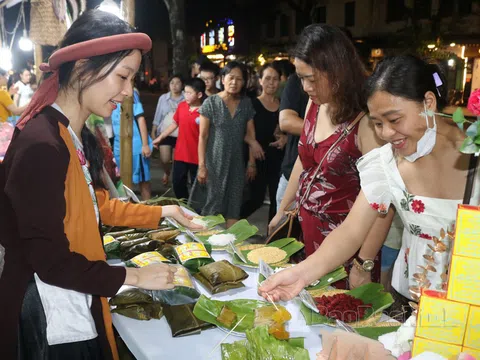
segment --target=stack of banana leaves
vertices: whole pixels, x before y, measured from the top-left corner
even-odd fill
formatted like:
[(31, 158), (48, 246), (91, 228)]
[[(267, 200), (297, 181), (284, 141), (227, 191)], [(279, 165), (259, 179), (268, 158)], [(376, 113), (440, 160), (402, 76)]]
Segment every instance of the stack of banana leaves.
[(111, 311), (113, 313), (117, 313), (134, 319), (141, 320), (160, 319), (163, 315), (163, 309), (161, 303), (154, 301), (151, 296), (141, 291), (141, 290), (132, 288), (122, 292), (110, 299), (109, 304), (113, 307)]
[(175, 239), (180, 233), (180, 231), (166, 227), (163, 227), (155, 230), (130, 229), (118, 231), (112, 231), (105, 233), (103, 239), (105, 251), (107, 255), (107, 259), (120, 259), (124, 261), (128, 260), (140, 254), (151, 251), (157, 251), (174, 263), (176, 262), (174, 251), (174, 246), (181, 244)]

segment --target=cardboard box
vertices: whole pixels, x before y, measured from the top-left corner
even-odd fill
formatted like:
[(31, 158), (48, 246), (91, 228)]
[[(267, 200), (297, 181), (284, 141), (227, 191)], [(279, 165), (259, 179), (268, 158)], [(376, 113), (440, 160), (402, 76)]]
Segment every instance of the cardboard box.
[[(480, 259), (455, 255), (453, 254), (450, 268), (447, 295), (447, 299), (474, 305), (480, 305)], [(476, 254), (480, 253), (477, 248)]]
[(458, 355), (462, 350), (462, 346), (449, 344), (444, 343), (416, 337), (414, 340), (412, 351), (412, 358), (424, 352), (429, 351), (433, 352), (447, 358), (453, 357)]
[(422, 295), (420, 301), (415, 336), (448, 344), (457, 345), (461, 346), (463, 344), (467, 323), (469, 313), (470, 305), (439, 298)]
[(475, 206), (459, 205), (457, 213), (456, 230), (454, 245), (453, 250), (453, 254), (468, 257), (475, 257), (480, 259), (480, 240), (480, 208)]
[(471, 306), (469, 314), (468, 319), (463, 346), (480, 351), (480, 307), (475, 306)]

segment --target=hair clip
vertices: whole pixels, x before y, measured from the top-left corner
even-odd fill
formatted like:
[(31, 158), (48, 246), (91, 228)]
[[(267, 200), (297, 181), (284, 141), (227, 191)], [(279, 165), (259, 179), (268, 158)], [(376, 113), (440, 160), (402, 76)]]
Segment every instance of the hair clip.
[(438, 73), (436, 72), (432, 74), (434, 75), (433, 76), (439, 97), (441, 97), (441, 94), (438, 88), (443, 85), (443, 83)]

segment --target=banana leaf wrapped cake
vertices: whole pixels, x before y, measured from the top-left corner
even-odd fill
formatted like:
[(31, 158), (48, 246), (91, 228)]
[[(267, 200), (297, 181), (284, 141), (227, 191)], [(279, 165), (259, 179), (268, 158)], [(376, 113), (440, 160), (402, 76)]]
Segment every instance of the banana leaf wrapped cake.
[(112, 307), (111, 312), (135, 319), (140, 320), (160, 319), (163, 315), (163, 310), (162, 306), (159, 302), (155, 302), (151, 296), (136, 288), (131, 288), (120, 293), (110, 299), (109, 303)]
[(212, 294), (220, 293), (232, 289), (244, 287), (243, 281), (249, 276), (243, 269), (232, 264), (226, 260), (222, 260), (199, 267), (199, 272), (194, 275), (197, 280)]

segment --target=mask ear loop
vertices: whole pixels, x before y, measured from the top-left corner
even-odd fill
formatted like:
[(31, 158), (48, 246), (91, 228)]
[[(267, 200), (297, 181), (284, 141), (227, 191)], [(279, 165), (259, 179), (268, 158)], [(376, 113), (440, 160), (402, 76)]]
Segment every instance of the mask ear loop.
[[(426, 121), (427, 129), (428, 129), (432, 129), (435, 127), (436, 123), (435, 114), (433, 111), (427, 110), (426, 103), (424, 99), (424, 112)], [(432, 127), (430, 128), (429, 125), (429, 119), (428, 117), (429, 113), (431, 114), (432, 118)]]

